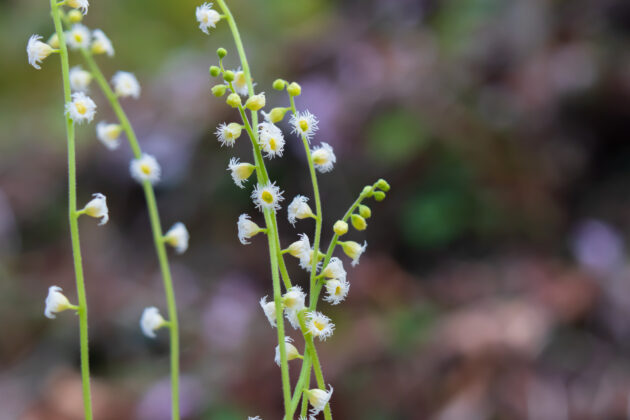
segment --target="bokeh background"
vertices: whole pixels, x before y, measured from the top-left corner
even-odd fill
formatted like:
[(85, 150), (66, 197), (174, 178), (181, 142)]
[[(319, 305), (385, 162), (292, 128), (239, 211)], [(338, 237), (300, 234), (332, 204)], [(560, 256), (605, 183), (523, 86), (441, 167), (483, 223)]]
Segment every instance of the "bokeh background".
[[(345, 304), (319, 306), (338, 325), (334, 337), (319, 345), (326, 380), (334, 386), (333, 412), (338, 419), (508, 420), (627, 419), (630, 413), (630, 270), (626, 247), (630, 232), (630, 2), (626, 0), (231, 0), (258, 86), (273, 107), (287, 100), (269, 87), (276, 77), (298, 81), (304, 89), (297, 106), (319, 116), (321, 129), (316, 139), (333, 145), (339, 159), (334, 171), (320, 176), (327, 243), (331, 227), (364, 186), (383, 176), (393, 186), (385, 202), (373, 203), (368, 231), (347, 236), (370, 244), (359, 266), (348, 272), (352, 290)], [(159, 158), (165, 174), (156, 191), (164, 228), (182, 220), (192, 233), (189, 252), (171, 258), (182, 323), (182, 407), (187, 419), (237, 420), (253, 414), (276, 420), (282, 412), (279, 371), (273, 362), (275, 337), (258, 305), (259, 297), (272, 293), (265, 241), (258, 238), (245, 248), (236, 239), (236, 219), (244, 211), (256, 216), (247, 191), (236, 188), (225, 169), (230, 156), (250, 157), (245, 140), (231, 150), (220, 149), (213, 132), (219, 122), (235, 120), (238, 116), (210, 94), (209, 65), (216, 64), (214, 51), (220, 46), (228, 48), (227, 64), (237, 66), (233, 43), (224, 22), (208, 36), (200, 32), (193, 15), (199, 0), (93, 0), (85, 24), (105, 31), (115, 44), (116, 57), (98, 59), (109, 78), (118, 69), (135, 72), (144, 88), (140, 99), (123, 101), (144, 149)], [(52, 31), (47, 0), (1, 0), (0, 15), (0, 419), (47, 420), (81, 419), (77, 321), (69, 312), (52, 321), (42, 315), (48, 286), (59, 285), (75, 300), (67, 217), (66, 160), (59, 64), (52, 56), (38, 72), (28, 65), (24, 48), (32, 32), (48, 36)], [(144, 306), (166, 306), (141, 189), (128, 176), (129, 146), (110, 153), (96, 140), (93, 123), (78, 129), (79, 203), (86, 203), (94, 191), (107, 194), (111, 220), (104, 228), (87, 219), (80, 222), (90, 313), (90, 343), (96, 419), (168, 420), (168, 340), (163, 332), (155, 342), (143, 337), (137, 323)], [(312, 194), (300, 144), (289, 133), (285, 157), (269, 162), (270, 171), (289, 197)], [(283, 243), (313, 229), (305, 220), (293, 229), (280, 212)], [(96, 86), (92, 87), (100, 119), (114, 119)], [(306, 277), (292, 259), (288, 268), (301, 283)]]

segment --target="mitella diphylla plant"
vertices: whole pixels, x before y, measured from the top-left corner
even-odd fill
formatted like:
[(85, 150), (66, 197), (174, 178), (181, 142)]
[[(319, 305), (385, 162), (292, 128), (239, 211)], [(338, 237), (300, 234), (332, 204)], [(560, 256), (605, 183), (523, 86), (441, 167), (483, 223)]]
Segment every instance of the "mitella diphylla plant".
[[(102, 120), (96, 124), (96, 136), (107, 150), (114, 151), (119, 147), (121, 134), (125, 134), (134, 157), (129, 166), (131, 177), (141, 185), (145, 195), (154, 242), (165, 289), (168, 321), (161, 316), (157, 307), (147, 307), (140, 319), (141, 330), (147, 337), (154, 338), (159, 328), (168, 328), (170, 333), (171, 403), (171, 418), (176, 420), (180, 419), (179, 400), (179, 340), (177, 310), (166, 246), (172, 246), (179, 255), (188, 249), (189, 235), (187, 229), (181, 222), (175, 223), (169, 231), (163, 234), (153, 187), (161, 179), (161, 167), (155, 157), (142, 151), (132, 126), (121, 104), (121, 100), (127, 98), (138, 99), (141, 93), (141, 85), (131, 72), (119, 71), (113, 75), (110, 85), (97, 64), (96, 56), (105, 55), (112, 58), (115, 53), (112, 42), (101, 29), (92, 30), (81, 23), (90, 6), (88, 0), (51, 0), (50, 5), (55, 31), (45, 43), (41, 35), (32, 35), (27, 44), (28, 63), (40, 71), (43, 61), (55, 53), (60, 59), (64, 98), (64, 116), (66, 124), (68, 151), (68, 181), (70, 230), (76, 280), (78, 305), (71, 304), (59, 286), (51, 286), (45, 302), (45, 317), (55, 318), (58, 313), (69, 310), (77, 312), (79, 318), (80, 346), (84, 415), (85, 420), (92, 420), (88, 343), (88, 322), (87, 302), (79, 238), (78, 218), (82, 215), (100, 219), (99, 225), (107, 224), (109, 216), (106, 196), (98, 192), (82, 209), (77, 209), (77, 189), (75, 147), (75, 125), (93, 122), (97, 112), (97, 105), (87, 94), (95, 80), (119, 121), (111, 123)], [(80, 53), (87, 68), (78, 65), (70, 68), (68, 49)]]
[[(300, 419), (313, 419), (323, 411), (325, 420), (332, 419), (330, 403), (334, 388), (326, 384), (315, 345), (315, 339), (323, 341), (333, 335), (335, 326), (332, 320), (316, 307), (323, 290), (323, 300), (333, 305), (341, 304), (348, 294), (350, 286), (343, 260), (332, 255), (340, 247), (354, 266), (358, 264), (361, 256), (366, 251), (367, 243), (339, 240), (349, 232), (349, 222), (356, 231), (365, 231), (372, 210), (362, 202), (369, 198), (382, 202), (391, 186), (383, 179), (364, 188), (345, 214), (332, 227), (332, 237), (325, 253), (321, 249), (323, 214), (319, 191), (317, 173), (325, 174), (333, 170), (337, 160), (333, 148), (325, 142), (316, 143), (318, 118), (307, 110), (297, 110), (296, 99), (301, 93), (300, 84), (279, 79), (272, 83), (273, 89), (287, 92), (287, 106), (267, 109), (265, 92), (256, 93), (244, 48), (235, 20), (224, 0), (217, 0), (218, 11), (214, 9), (212, 3), (205, 3), (196, 8), (196, 16), (200, 29), (207, 34), (223, 19), (227, 22), (235, 42), (241, 65), (237, 70), (226, 69), (223, 62), (228, 50), (221, 48), (217, 49), (218, 65), (210, 66), (210, 76), (224, 79), (212, 87), (212, 92), (217, 98), (225, 97), (226, 104), (238, 112), (239, 120), (220, 124), (215, 133), (221, 146), (230, 148), (246, 134), (252, 146), (252, 162), (246, 162), (245, 158), (231, 157), (227, 169), (237, 187), (251, 190), (251, 200), (261, 216), (246, 214), (239, 215), (237, 223), (238, 238), (244, 246), (259, 235), (267, 235), (269, 250), (273, 296), (261, 298), (260, 305), (272, 328), (276, 328), (278, 345), (275, 350), (275, 361), (280, 367), (284, 406), (284, 420), (293, 420), (301, 400)], [(306, 195), (299, 195), (289, 200), (268, 172), (266, 164), (273, 159), (282, 157), (287, 141), (302, 142), (312, 184), (313, 210)], [(277, 217), (284, 211), (289, 222), (301, 230), (312, 229), (312, 236), (303, 233), (297, 235), (296, 241), (283, 248), (279, 238)], [(309, 278), (308, 295), (300, 286), (293, 284), (285, 262), (285, 255), (293, 256)], [(303, 355), (285, 331), (285, 317), (290, 326), (302, 335), (304, 351)], [(288, 363), (292, 360), (302, 360), (299, 378), (293, 387), (289, 380)], [(291, 133), (286, 136), (277, 124), (286, 118), (288, 113)], [(311, 371), (315, 376), (316, 388), (311, 388)], [(260, 420), (258, 416), (249, 419)]]

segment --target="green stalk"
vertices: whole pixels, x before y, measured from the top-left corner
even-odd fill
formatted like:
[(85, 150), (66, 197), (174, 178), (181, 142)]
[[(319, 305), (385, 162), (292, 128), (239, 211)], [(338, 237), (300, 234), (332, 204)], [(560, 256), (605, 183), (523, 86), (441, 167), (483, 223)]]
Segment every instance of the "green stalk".
[[(76, 197), (76, 178), (75, 137), (74, 124), (71, 118), (66, 114), (66, 124), (68, 151), (68, 176), (69, 198), (69, 220), (78, 302), (79, 329), (80, 339), (80, 350), (82, 385), (82, 390), (85, 420), (92, 420), (92, 411), (89, 364), (88, 327), (88, 312), (79, 236)], [(64, 106), (71, 101), (71, 90), (69, 80), (69, 68), (68, 53), (59, 10), (56, 0), (50, 0), (51, 12), (59, 42), (59, 47), (64, 93)]]
[[(142, 184), (146, 200), (154, 242), (164, 285), (168, 311), (170, 338), (171, 403), (171, 415), (173, 420), (180, 420), (179, 399), (179, 330), (176, 301), (172, 278), (155, 195), (152, 184), (145, 180)], [(141, 157), (142, 152), (134, 130), (116, 95), (111, 88), (89, 50), (82, 49), (82, 53), (92, 73), (115, 113), (127, 137), (130, 146), (136, 159)]]

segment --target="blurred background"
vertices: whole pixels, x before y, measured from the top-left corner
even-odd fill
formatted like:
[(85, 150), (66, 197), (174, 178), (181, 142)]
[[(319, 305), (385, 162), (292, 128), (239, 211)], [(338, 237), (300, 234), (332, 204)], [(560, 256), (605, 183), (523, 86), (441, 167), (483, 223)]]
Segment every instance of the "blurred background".
[[(626, 245), (630, 237), (630, 3), (626, 0), (231, 0), (259, 91), (266, 91), (270, 106), (286, 106), (286, 97), (270, 89), (275, 77), (298, 81), (304, 90), (297, 104), (319, 116), (321, 128), (315, 140), (332, 144), (339, 160), (333, 172), (319, 176), (324, 205), (324, 245), (329, 241), (332, 226), (365, 185), (383, 176), (393, 187), (384, 203), (368, 202), (374, 213), (366, 232), (351, 231), (348, 238), (370, 243), (360, 265), (348, 271), (352, 291), (340, 306), (319, 305), (337, 326), (334, 336), (318, 346), (327, 382), (334, 386), (332, 409), (337, 419), (519, 420), (628, 419), (630, 410), (630, 270)], [(275, 335), (257, 304), (260, 296), (272, 294), (266, 244), (260, 237), (244, 248), (236, 238), (236, 219), (246, 211), (261, 223), (246, 191), (236, 188), (225, 169), (231, 156), (250, 160), (250, 148), (243, 139), (235, 149), (221, 149), (213, 133), (218, 123), (234, 121), (238, 115), (210, 94), (209, 68), (220, 45), (228, 49), (227, 65), (239, 65), (228, 29), (223, 22), (208, 37), (199, 30), (193, 13), (201, 1), (93, 0), (84, 24), (104, 30), (113, 41), (117, 56), (98, 58), (108, 78), (118, 69), (135, 72), (143, 88), (141, 99), (123, 101), (145, 151), (158, 157), (165, 175), (156, 190), (164, 228), (182, 220), (192, 233), (189, 251), (171, 259), (182, 326), (182, 411), (187, 419), (237, 420), (258, 414), (267, 420), (281, 417), (280, 371), (273, 362)], [(0, 8), (0, 374), (0, 420), (81, 420), (77, 318), (66, 312), (53, 321), (42, 316), (48, 286), (61, 285), (72, 301), (76, 300), (67, 217), (66, 151), (58, 59), (49, 57), (38, 72), (28, 65), (24, 49), (30, 34), (51, 35), (48, 1), (0, 0)], [(168, 337), (162, 331), (156, 341), (144, 338), (137, 323), (145, 305), (166, 309), (142, 191), (128, 174), (131, 153), (126, 143), (111, 153), (96, 140), (94, 123), (78, 128), (79, 204), (86, 203), (95, 191), (107, 194), (111, 220), (102, 228), (92, 219), (79, 221), (90, 312), (90, 343), (95, 419), (168, 420)], [(269, 171), (290, 200), (296, 194), (312, 195), (301, 144), (285, 129), (288, 142), (284, 157), (268, 162)], [(280, 215), (283, 244), (314, 228), (307, 220), (291, 228), (283, 210)], [(114, 118), (95, 84), (91, 94), (99, 106), (97, 120)], [(294, 281), (305, 285), (306, 275), (292, 259), (287, 262)], [(300, 363), (290, 363), (294, 379)]]

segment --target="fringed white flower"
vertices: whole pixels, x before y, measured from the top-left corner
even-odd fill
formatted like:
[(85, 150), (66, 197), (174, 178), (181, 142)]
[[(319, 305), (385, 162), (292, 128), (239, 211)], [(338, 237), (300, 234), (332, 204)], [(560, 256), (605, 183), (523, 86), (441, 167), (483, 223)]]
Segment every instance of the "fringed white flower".
[(299, 324), (298, 313), (305, 308), (305, 301), (306, 295), (300, 286), (293, 286), (282, 296), (283, 304), (285, 308), (285, 316), (292, 326), (295, 329), (299, 328)]
[(240, 214), (237, 224), (238, 230), (238, 238), (241, 243), (245, 245), (251, 243), (247, 240), (264, 230), (255, 223), (250, 220), (250, 216), (246, 214)]
[(145, 336), (152, 338), (156, 338), (155, 331), (164, 326), (167, 325), (167, 321), (160, 315), (158, 308), (154, 307), (145, 308), (141, 317), (140, 322), (141, 329)]
[(51, 54), (56, 50), (48, 44), (41, 41), (42, 36), (34, 34), (29, 39), (26, 49), (28, 57), (28, 63), (38, 70), (42, 68), (38, 65)]
[(133, 97), (134, 99), (138, 99), (141, 92), (141, 88), (139, 83), (137, 79), (133, 73), (123, 71), (119, 71), (112, 77), (112, 82), (116, 95), (120, 97)]
[(199, 28), (205, 33), (209, 35), (209, 28), (215, 28), (217, 23), (221, 18), (220, 14), (216, 10), (212, 9), (212, 3), (204, 3), (204, 4), (196, 8), (196, 18), (199, 23)]
[(96, 129), (97, 137), (101, 142), (104, 145), (110, 150), (114, 150), (119, 146), (120, 142), (120, 135), (122, 131), (122, 126), (118, 124), (109, 124), (105, 121), (101, 121), (96, 125)]
[(280, 202), (284, 200), (282, 196), (283, 192), (276, 186), (275, 183), (268, 183), (265, 185), (257, 185), (251, 195), (255, 205), (261, 212), (265, 209), (270, 209), (276, 211), (280, 209)]
[(360, 257), (365, 251), (367, 247), (367, 243), (365, 240), (363, 245), (353, 241), (339, 242), (342, 247), (343, 251), (345, 252), (348, 257), (352, 258), (352, 266), (356, 266), (359, 262)]
[(190, 236), (188, 231), (184, 224), (180, 222), (174, 224), (164, 236), (164, 242), (173, 247), (178, 254), (184, 253), (188, 248), (189, 240)]
[(317, 337), (323, 341), (325, 340), (333, 334), (335, 326), (328, 317), (317, 311), (306, 312), (306, 326), (308, 331), (313, 337)]
[(78, 50), (83, 48), (87, 49), (90, 45), (91, 41), (91, 34), (88, 28), (81, 24), (75, 24), (66, 34), (67, 43), (70, 48), (74, 50)]
[(259, 137), (258, 141), (262, 150), (266, 153), (265, 157), (270, 158), (277, 156), (282, 156), (285, 143), (285, 140), (281, 130), (275, 125), (269, 122), (264, 122), (259, 124)]
[(326, 267), (323, 269), (321, 274), (330, 279), (345, 279), (347, 274), (343, 264), (342, 260), (337, 257), (332, 257)]
[(272, 327), (276, 327), (277, 323), (275, 302), (273, 300), (268, 302), (267, 301), (267, 296), (264, 296), (259, 302), (262, 309), (269, 322)]
[(96, 218), (100, 218), (99, 226), (106, 224), (109, 220), (108, 209), (106, 201), (106, 196), (100, 193), (95, 193), (92, 200), (88, 202), (84, 208), (79, 211), (80, 214), (85, 214), (91, 217)]
[(294, 226), (297, 219), (303, 219), (311, 217), (316, 217), (313, 212), (309, 205), (307, 204), (308, 198), (301, 195), (297, 195), (292, 201), (289, 205), (287, 209), (288, 213), (288, 221)]
[(237, 186), (244, 189), (244, 182), (251, 176), (255, 169), (255, 165), (245, 162), (241, 164), (238, 158), (231, 158), (227, 170), (232, 172), (231, 173), (232, 178)]
[(325, 286), (327, 292), (327, 296), (325, 296), (324, 300), (331, 303), (332, 305), (336, 305), (344, 301), (348, 294), (350, 286), (350, 283), (344, 278), (342, 279), (333, 279), (326, 281)]
[(330, 172), (333, 168), (336, 161), (336, 157), (332, 148), (329, 144), (325, 143), (321, 143), (321, 146), (318, 147), (311, 150), (311, 154), (315, 168), (322, 173)]
[(66, 297), (62, 292), (62, 288), (57, 286), (50, 286), (47, 297), (45, 301), (45, 309), (44, 313), (46, 317), (51, 319), (55, 319), (57, 313), (70, 309), (77, 309), (77, 306), (71, 304)]
[(137, 181), (141, 183), (144, 181), (148, 181), (152, 184), (156, 183), (160, 180), (161, 174), (161, 169), (159, 164), (155, 158), (151, 155), (143, 153), (140, 158), (132, 160), (130, 164), (130, 171), (133, 178)]
[[(293, 342), (292, 338), (287, 336), (285, 339), (285, 351), (287, 358), (287, 362), (302, 357), (298, 350), (292, 343)], [(278, 344), (275, 349), (275, 356), (274, 360), (277, 365), (280, 366), (281, 359), (280, 356), (280, 347)]]
[(293, 128), (292, 132), (298, 135), (303, 136), (310, 142), (310, 141), (318, 129), (318, 121), (316, 117), (307, 110), (303, 112), (298, 112), (291, 116), (290, 123)]
[(96, 29), (92, 32), (93, 40), (91, 47), (92, 54), (107, 54), (109, 57), (113, 57), (115, 53), (113, 45), (109, 38), (105, 34), (101, 29)]
[(85, 70), (84, 71), (80, 65), (74, 67), (70, 69), (69, 74), (69, 79), (72, 90), (76, 91), (87, 92), (90, 84), (93, 78), (92, 74)]
[(95, 115), (96, 111), (96, 105), (91, 98), (87, 96), (82, 92), (76, 92), (72, 94), (72, 101), (67, 103), (66, 102), (65, 110), (66, 114), (71, 118), (74, 123), (80, 124), (84, 122), (91, 122)]
[(215, 133), (218, 139), (222, 146), (228, 146), (232, 147), (240, 136), (242, 131), (243, 126), (237, 123), (232, 123), (228, 124), (222, 123), (217, 128)]
[(329, 391), (318, 389), (312, 389), (304, 391), (307, 396), (312, 408), (309, 412), (311, 416), (315, 416), (321, 412), (329, 402), (333, 392), (333, 388), (329, 384)]

